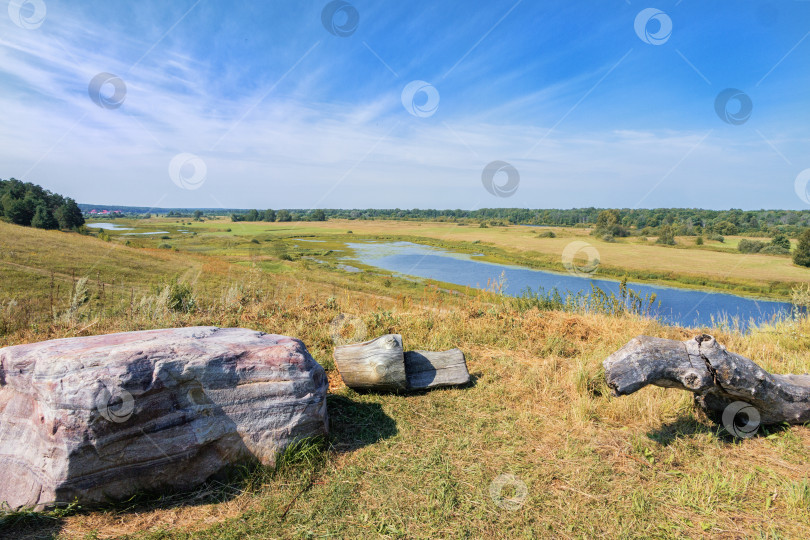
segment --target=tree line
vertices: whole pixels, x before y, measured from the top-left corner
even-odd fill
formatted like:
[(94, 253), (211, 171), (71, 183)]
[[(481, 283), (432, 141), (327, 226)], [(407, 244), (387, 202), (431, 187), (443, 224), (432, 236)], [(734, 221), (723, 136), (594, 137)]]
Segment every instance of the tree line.
[(232, 211), (231, 216), (234, 221), (320, 221), (326, 219), (370, 220), (381, 219), (404, 220), (431, 220), (457, 222), (469, 221), (497, 225), (579, 226), (584, 227), (598, 226), (600, 215), (605, 219), (604, 211), (609, 211), (613, 217), (611, 227), (616, 226), (620, 236), (631, 233), (655, 235), (665, 226), (670, 226), (675, 236), (725, 235), (739, 235), (771, 237), (780, 232), (794, 238), (810, 225), (810, 210), (714, 210), (678, 208), (646, 209), (607, 209), (590, 207), (574, 209), (546, 209), (488, 208), (476, 210), (396, 209), (335, 209), (311, 210), (301, 209)]
[(28, 226), (44, 229), (74, 229), (84, 225), (85, 221), (81, 210), (73, 199), (49, 191), (35, 184), (24, 182), (12, 178), (8, 180), (0, 180), (0, 219), (19, 225)]

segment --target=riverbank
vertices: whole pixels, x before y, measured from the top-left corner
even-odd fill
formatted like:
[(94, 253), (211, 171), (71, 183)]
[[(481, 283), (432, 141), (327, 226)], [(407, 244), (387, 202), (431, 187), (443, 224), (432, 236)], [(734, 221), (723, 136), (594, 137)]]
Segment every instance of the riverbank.
[[(247, 328), (299, 337), (329, 376), (330, 437), (325, 446), (290, 455), (280, 470), (252, 470), (234, 481), (213, 483), (193, 493), (144, 494), (129, 502), (96, 509), (72, 508), (54, 515), (0, 515), (0, 534), (16, 538), (125, 537), (139, 539), (310, 537), (634, 537), (773, 536), (797, 538), (810, 537), (809, 429), (803, 426), (775, 427), (752, 439), (736, 440), (694, 408), (690, 393), (650, 387), (628, 397), (613, 398), (604, 383), (602, 360), (637, 334), (684, 340), (706, 330), (731, 350), (752, 358), (772, 373), (809, 371), (810, 323), (808, 319), (758, 328), (746, 335), (726, 329), (681, 329), (629, 314), (611, 315), (519, 308), (515, 300), (484, 291), (451, 292), (373, 271), (354, 273), (329, 269), (303, 257), (319, 254), (336, 262), (342, 253), (325, 254), (343, 242), (302, 242), (300, 229), (236, 236), (223, 230), (195, 236), (176, 234), (179, 224), (167, 228), (170, 239), (102, 239), (0, 224), (0, 240), (19, 266), (0, 283), (1, 346), (47, 339), (153, 328), (204, 325)], [(470, 386), (411, 395), (359, 394), (344, 387), (331, 357), (336, 337), (373, 338), (385, 333), (402, 333), (411, 348), (433, 350), (460, 347), (474, 381)], [(91, 276), (71, 307), (71, 271), (79, 278)], [(513, 497), (525, 493), (515, 505), (506, 505), (497, 496)], [(52, 283), (62, 285), (49, 312)], [(499, 492), (503, 478), (517, 481)], [(153, 247), (158, 240), (171, 248)]]
[[(599, 268), (593, 277), (619, 280), (623, 278), (643, 283), (735, 294), (764, 299), (789, 300), (793, 288), (810, 280), (810, 269), (797, 266), (786, 256), (738, 253), (729, 248), (739, 242), (740, 237), (729, 237), (724, 244), (708, 240), (704, 246), (695, 246), (693, 237), (676, 237), (677, 246), (664, 246), (636, 237), (620, 239), (610, 242), (590, 236), (587, 229), (518, 226), (481, 228), (451, 223), (347, 220), (332, 220), (325, 222), (250, 223), (244, 222), (233, 223), (225, 219), (202, 222), (187, 221), (179, 219), (154, 218), (149, 220), (122, 221), (152, 228), (181, 227), (204, 234), (219, 236), (226, 234), (248, 239), (256, 237), (283, 240), (304, 235), (325, 240), (324, 248), (340, 250), (347, 239), (408, 241), (471, 254), (482, 253), (481, 260), (494, 263), (511, 264), (529, 268), (565, 272), (561, 254), (574, 241), (587, 242), (599, 253)], [(541, 237), (539, 233), (548, 230), (554, 232), (555, 238)]]

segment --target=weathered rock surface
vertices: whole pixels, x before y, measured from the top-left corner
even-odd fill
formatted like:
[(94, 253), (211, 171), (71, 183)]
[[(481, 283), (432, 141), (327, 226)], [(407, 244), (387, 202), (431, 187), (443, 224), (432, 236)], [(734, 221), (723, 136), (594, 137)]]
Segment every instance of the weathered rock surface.
[(321, 366), (311, 358), (301, 340), (236, 328), (197, 327), (157, 330), (55, 340), (0, 349), (0, 504), (7, 503), (11, 508), (48, 506), (73, 501), (92, 503), (124, 498), (138, 491), (193, 488), (234, 463), (254, 458), (265, 464), (274, 464), (276, 454), (296, 439), (327, 434), (326, 402), (327, 379)]

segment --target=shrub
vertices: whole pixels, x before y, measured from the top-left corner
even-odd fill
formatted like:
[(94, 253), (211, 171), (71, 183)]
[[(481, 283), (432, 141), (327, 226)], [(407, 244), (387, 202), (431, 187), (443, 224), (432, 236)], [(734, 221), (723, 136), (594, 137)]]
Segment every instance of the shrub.
[(251, 241), (251, 243), (258, 244), (261, 242), (258, 239), (254, 238)]
[(186, 283), (180, 283), (175, 280), (167, 286), (163, 293), (166, 295), (166, 306), (169, 310), (179, 312), (192, 312), (195, 306), (195, 301), (192, 290), (190, 285)]
[(704, 244), (704, 240), (702, 236), (698, 236), (696, 239), (695, 244), (698, 245), (702, 245)]
[(748, 240), (749, 239), (742, 239), (738, 245), (738, 250), (743, 253), (757, 253), (761, 251), (766, 245), (764, 242)]
[(158, 248), (163, 249), (170, 249), (173, 247), (169, 244), (165, 243), (160, 243), (162, 244), (158, 245)]
[(674, 234), (672, 227), (668, 225), (664, 225), (661, 229), (659, 237), (656, 241), (657, 244), (668, 245), (676, 245)]
[(790, 250), (784, 248), (780, 246), (767, 245), (759, 251), (763, 254), (780, 255), (785, 255), (790, 253)]
[(794, 263), (800, 266), (810, 267), (810, 228), (804, 230), (799, 236), (799, 242), (797, 248), (795, 249), (793, 259)]
[(606, 234), (602, 236), (602, 240), (606, 242), (615, 242), (615, 237), (611, 234)]
[(723, 243), (725, 238), (721, 235), (717, 233), (711, 233), (708, 237), (709, 240), (716, 241)]
[(780, 247), (789, 252), (791, 248), (790, 240), (786, 235), (782, 233), (777, 233), (772, 239), (769, 246)]
[(543, 238), (554, 238), (557, 236), (556, 235), (553, 231), (549, 230), (543, 230), (545, 231), (541, 231), (538, 235), (538, 237)]
[(170, 239), (170, 236), (166, 235), (164, 235), (160, 237), (162, 238), (160, 239)]

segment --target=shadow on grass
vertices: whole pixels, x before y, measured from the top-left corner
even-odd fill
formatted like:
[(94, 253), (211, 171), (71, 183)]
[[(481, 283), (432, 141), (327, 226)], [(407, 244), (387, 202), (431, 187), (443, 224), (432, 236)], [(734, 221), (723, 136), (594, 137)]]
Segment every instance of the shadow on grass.
[(303, 474), (318, 469), (326, 459), (328, 445), (323, 437), (298, 440), (277, 456), (276, 467), (264, 466), (256, 460), (250, 459), (229, 466), (218, 472), (195, 490), (170, 490), (159, 492), (139, 492), (126, 500), (82, 505), (72, 503), (67, 506), (39, 512), (31, 510), (7, 511), (0, 510), (0, 539), (9, 538), (25, 540), (58, 537), (67, 516), (97, 511), (118, 516), (124, 516), (158, 510), (166, 510), (227, 502), (247, 492), (256, 492), (278, 474), (292, 471)]
[[(721, 422), (716, 422), (707, 417), (705, 421), (701, 421), (693, 417), (687, 416), (682, 416), (677, 419), (647, 433), (649, 438), (664, 446), (668, 446), (678, 440), (704, 435), (710, 435), (716, 437), (724, 443), (734, 444), (746, 440), (730, 433), (724, 428)], [(751, 438), (763, 437), (790, 429), (788, 424), (775, 424), (773, 425), (761, 426)]]
[(55, 516), (50, 513), (34, 512), (20, 511), (22, 512), (4, 512), (0, 513), (0, 538), (13, 538), (21, 540), (48, 538), (55, 538), (60, 533), (63, 523), (63, 518)]
[(345, 396), (329, 394), (327, 398), (327, 403), (330, 421), (330, 431), (334, 449), (339, 452), (346, 452), (358, 449), (396, 435), (398, 431), (395, 421), (384, 412), (380, 404), (355, 401)]

